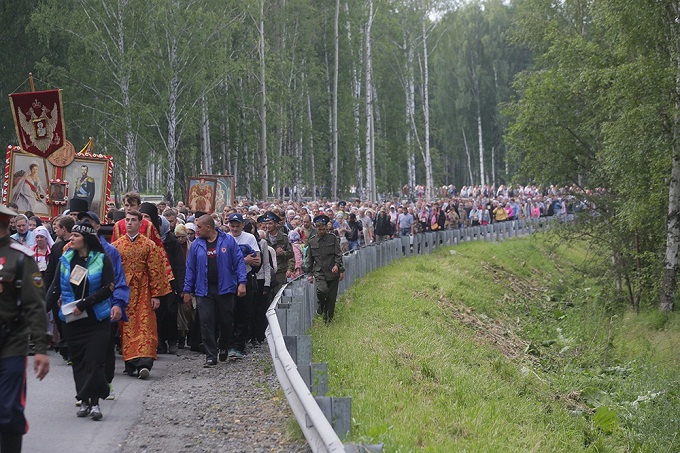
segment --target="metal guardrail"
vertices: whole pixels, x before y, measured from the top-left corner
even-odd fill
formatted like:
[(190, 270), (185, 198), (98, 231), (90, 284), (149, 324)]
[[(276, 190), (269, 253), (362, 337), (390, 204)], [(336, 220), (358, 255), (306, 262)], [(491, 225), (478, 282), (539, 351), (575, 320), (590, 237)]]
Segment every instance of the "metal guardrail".
[[(325, 397), (327, 390), (327, 364), (312, 364), (311, 336), (306, 335), (316, 312), (316, 288), (303, 277), (283, 285), (274, 298), (266, 314), (269, 325), (266, 335), (270, 351), (279, 381), (299, 425), (313, 452), (349, 452), (382, 451), (382, 445), (343, 445), (340, 436), (344, 437), (349, 433), (351, 420), (351, 398), (337, 398)], [(472, 241), (499, 241), (518, 236), (523, 236), (545, 230), (557, 221), (570, 220), (572, 216), (562, 217), (557, 216), (530, 220), (519, 220), (465, 228), (422, 233), (407, 237), (396, 238), (346, 253), (343, 257), (345, 276), (338, 289), (338, 296), (353, 285), (356, 280), (377, 269), (405, 256), (430, 254), (441, 247)]]

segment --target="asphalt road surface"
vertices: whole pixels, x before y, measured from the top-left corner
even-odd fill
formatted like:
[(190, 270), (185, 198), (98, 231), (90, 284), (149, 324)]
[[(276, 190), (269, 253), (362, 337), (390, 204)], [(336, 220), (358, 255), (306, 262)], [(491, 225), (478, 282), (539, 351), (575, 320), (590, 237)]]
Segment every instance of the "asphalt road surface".
[(33, 374), (32, 361), (30, 357), (28, 366), (26, 415), (29, 425), (29, 432), (24, 436), (23, 451), (27, 453), (86, 452), (114, 452), (120, 450), (130, 430), (140, 419), (143, 409), (142, 402), (147, 394), (153, 381), (154, 375), (164, 375), (167, 368), (180, 358), (173, 355), (161, 355), (155, 363), (148, 381), (122, 375), (124, 367), (122, 359), (118, 355), (114, 382), (115, 400), (99, 402), (105, 420), (99, 422), (93, 421), (90, 417), (80, 418), (76, 417), (75, 388), (71, 367), (66, 364), (58, 354), (50, 350), (50, 371), (43, 381), (38, 381)]

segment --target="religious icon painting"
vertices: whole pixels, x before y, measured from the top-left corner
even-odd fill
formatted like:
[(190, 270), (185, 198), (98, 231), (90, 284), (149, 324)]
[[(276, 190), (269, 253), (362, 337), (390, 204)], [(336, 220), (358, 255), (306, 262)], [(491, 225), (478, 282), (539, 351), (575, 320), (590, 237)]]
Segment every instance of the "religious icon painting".
[(214, 177), (200, 176), (198, 177), (193, 177), (189, 179), (187, 195), (186, 199), (187, 201), (186, 205), (194, 212), (198, 211), (210, 214), (215, 211), (215, 197), (217, 185), (217, 182)]
[(3, 188), (3, 204), (16, 203), (18, 213), (32, 212), (37, 216), (43, 219), (51, 218), (51, 208), (49, 202), (48, 184), (54, 172), (54, 168), (51, 163), (32, 154), (25, 153), (19, 147), (9, 146), (7, 150), (7, 157), (5, 169)]
[(233, 206), (234, 182), (234, 177), (230, 175), (199, 175), (199, 178), (204, 177), (216, 180), (214, 210), (215, 212), (222, 213), (225, 207), (229, 206), (229, 207)]
[(57, 179), (50, 179), (49, 201), (54, 205), (66, 205), (68, 200), (68, 181)]

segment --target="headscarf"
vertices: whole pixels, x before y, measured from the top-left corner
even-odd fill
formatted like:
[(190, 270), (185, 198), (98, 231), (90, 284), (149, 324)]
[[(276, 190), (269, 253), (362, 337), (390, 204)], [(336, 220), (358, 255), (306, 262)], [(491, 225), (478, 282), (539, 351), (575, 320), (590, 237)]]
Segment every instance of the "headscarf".
[(299, 233), (295, 230), (291, 230), (288, 234), (289, 242), (291, 243), (295, 243), (301, 241), (301, 237)]
[(185, 237), (188, 235), (186, 226), (182, 224), (177, 224), (175, 228), (174, 232), (177, 237)]
[(52, 237), (49, 233), (46, 227), (41, 225), (42, 226), (37, 226), (34, 231), (33, 230), (35, 236), (42, 236), (46, 238), (48, 247), (51, 249), (54, 243), (54, 241)]
[(169, 221), (164, 217), (166, 216), (161, 216), (159, 217), (160, 221), (160, 224), (159, 233), (161, 237), (162, 241), (165, 241), (167, 236), (170, 231), (171, 227)]

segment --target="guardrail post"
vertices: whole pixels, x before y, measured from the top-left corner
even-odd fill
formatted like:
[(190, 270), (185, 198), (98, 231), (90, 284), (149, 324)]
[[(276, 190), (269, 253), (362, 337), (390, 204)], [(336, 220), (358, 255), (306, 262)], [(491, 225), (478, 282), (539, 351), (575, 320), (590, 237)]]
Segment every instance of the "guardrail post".
[(296, 365), (310, 365), (312, 358), (312, 339), (311, 335), (298, 335), (294, 336), (288, 335), (284, 335), (283, 338), (288, 351)]
[(320, 408), (330, 423), (337, 435), (342, 439), (346, 438), (350, 431), (351, 427), (351, 398), (343, 397), (331, 397), (319, 396), (315, 398)]

